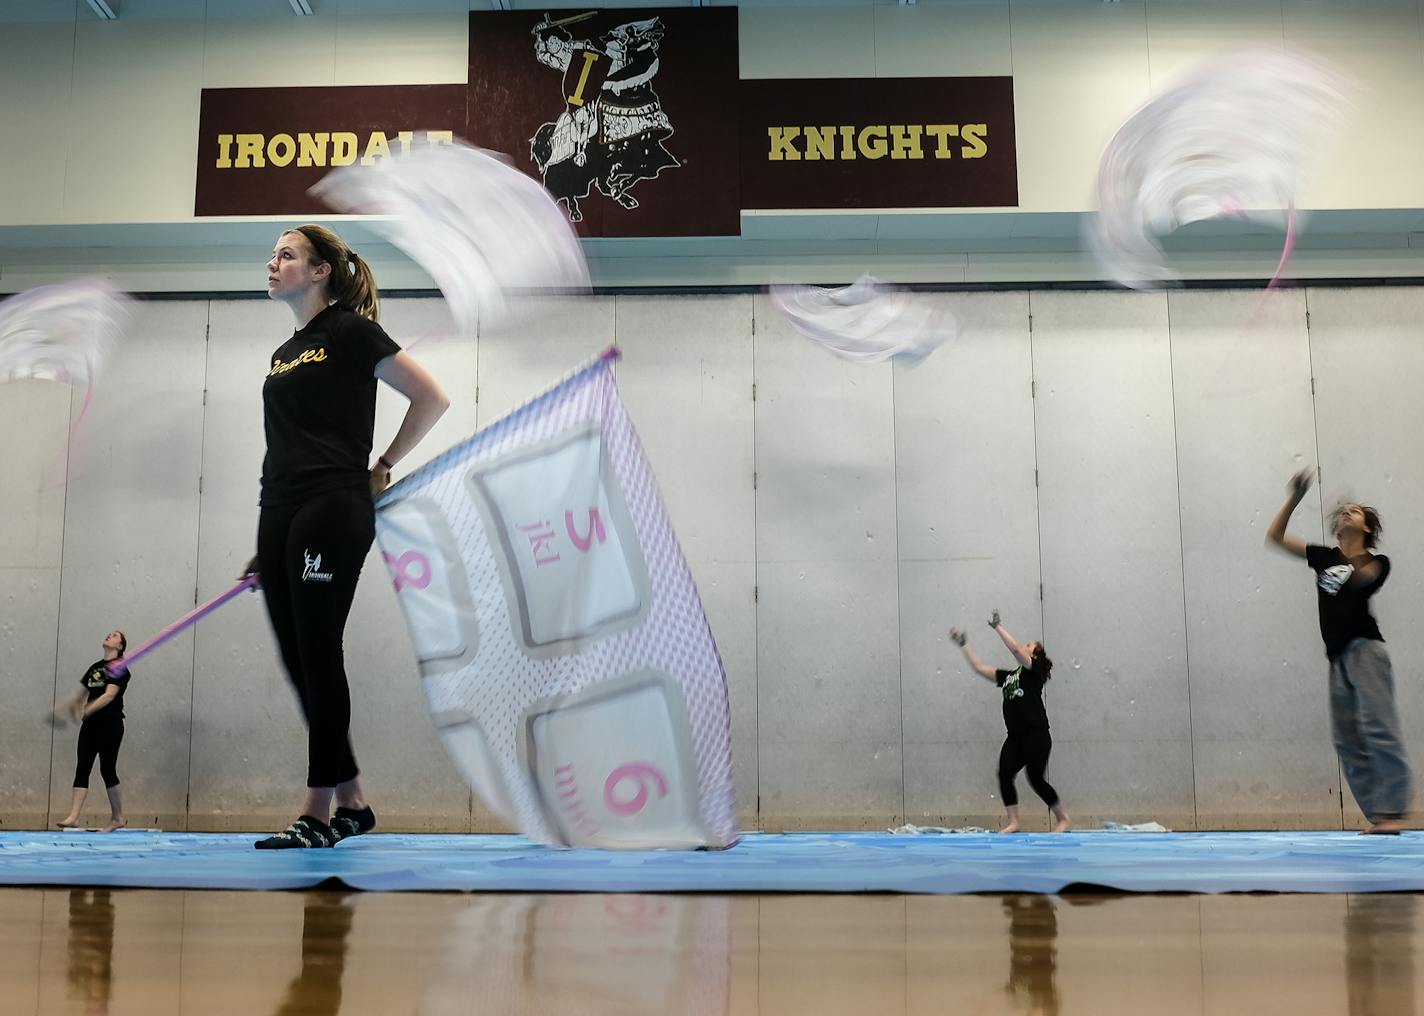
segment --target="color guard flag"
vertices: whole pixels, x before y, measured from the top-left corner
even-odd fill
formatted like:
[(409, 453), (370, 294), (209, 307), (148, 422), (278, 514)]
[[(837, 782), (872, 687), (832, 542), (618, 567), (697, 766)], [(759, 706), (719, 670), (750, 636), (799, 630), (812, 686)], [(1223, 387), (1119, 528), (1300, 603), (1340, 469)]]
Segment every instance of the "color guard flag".
[(729, 847), (737, 838), (731, 779), (730, 720), (725, 673), (691, 576), (631, 422), (615, 390), (612, 350), (393, 486), (377, 503), (377, 536), (415, 646), (434, 723), (459, 769), (492, 810), (540, 843), (634, 849)]

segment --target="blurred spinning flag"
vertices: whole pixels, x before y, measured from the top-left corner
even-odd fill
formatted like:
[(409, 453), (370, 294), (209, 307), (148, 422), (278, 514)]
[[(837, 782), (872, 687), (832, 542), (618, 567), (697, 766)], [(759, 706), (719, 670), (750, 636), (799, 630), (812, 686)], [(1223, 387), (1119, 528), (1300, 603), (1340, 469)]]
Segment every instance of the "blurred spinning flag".
[(417, 653), (434, 723), (459, 769), (491, 809), (527, 835), (548, 844), (629, 849), (727, 847), (737, 840), (731, 776), (730, 719), (725, 673), (696, 589), (639, 441), (615, 388), (612, 350), (394, 485), (378, 502), (377, 536)]

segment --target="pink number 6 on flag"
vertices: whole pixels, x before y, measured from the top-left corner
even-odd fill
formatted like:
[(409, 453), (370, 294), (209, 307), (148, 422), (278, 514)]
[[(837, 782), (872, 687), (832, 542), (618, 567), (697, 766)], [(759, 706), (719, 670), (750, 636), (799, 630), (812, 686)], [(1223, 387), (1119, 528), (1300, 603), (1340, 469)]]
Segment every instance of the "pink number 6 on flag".
[[(604, 783), (604, 803), (616, 814), (627, 817), (642, 811), (648, 800), (648, 788), (650, 781), (656, 788), (659, 798), (665, 798), (669, 792), (666, 777), (654, 766), (645, 762), (635, 762), (622, 765), (612, 771)], [(626, 801), (619, 801), (615, 793), (619, 785), (626, 780), (636, 780), (637, 790), (633, 797)]]

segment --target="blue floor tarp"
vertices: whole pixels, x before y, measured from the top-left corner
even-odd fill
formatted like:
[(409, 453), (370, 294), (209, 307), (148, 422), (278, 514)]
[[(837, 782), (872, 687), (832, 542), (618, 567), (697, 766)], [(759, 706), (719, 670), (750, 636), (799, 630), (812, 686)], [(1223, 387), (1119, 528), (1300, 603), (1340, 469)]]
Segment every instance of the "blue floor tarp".
[(734, 848), (719, 852), (621, 852), (547, 849), (516, 836), (371, 834), (324, 850), (254, 851), (253, 835), (123, 832), (117, 834), (0, 832), (0, 885), (34, 885), (275, 890), (305, 888), (333, 879), (359, 890), (655, 892), (940, 893), (1057, 893), (1069, 887), (1094, 886), (1129, 892), (1294, 892), (1345, 893), (1424, 890), (1424, 831), (1380, 838), (1345, 832), (1203, 833), (1144, 834), (1100, 832), (1062, 834), (913, 836), (861, 833), (748, 835)]

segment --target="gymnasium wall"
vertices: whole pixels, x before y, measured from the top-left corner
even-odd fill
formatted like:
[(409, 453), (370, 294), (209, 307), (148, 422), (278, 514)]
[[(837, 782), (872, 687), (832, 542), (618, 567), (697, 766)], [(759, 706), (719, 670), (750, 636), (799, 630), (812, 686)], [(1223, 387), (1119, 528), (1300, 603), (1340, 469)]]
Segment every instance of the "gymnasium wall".
[[(1320, 540), (1322, 504), (1345, 492), (1379, 506), (1395, 571), (1375, 604), (1394, 659), (1407, 739), (1416, 765), (1424, 758), (1424, 657), (1420, 459), (1423, 289), (1386, 287), (1136, 294), (1056, 291), (924, 294), (955, 312), (963, 336), (917, 368), (846, 365), (789, 332), (763, 295), (616, 296), (548, 301), (535, 319), (468, 343), (428, 342), (415, 352), (452, 392), (454, 407), (408, 463), (410, 468), (519, 403), (615, 338), (626, 352), (616, 371), (700, 588), (729, 673), (739, 810), (747, 827), (874, 828), (900, 824), (991, 824), (999, 814), (993, 771), (1002, 734), (998, 691), (968, 671), (944, 630), (960, 623), (986, 660), (1008, 662), (983, 622), (995, 604), (1021, 639), (1043, 637), (1057, 665), (1047, 696), (1056, 741), (1051, 776), (1078, 822), (1158, 820), (1175, 828), (1357, 826), (1329, 739), (1325, 673), (1311, 575), (1302, 563), (1261, 545), (1292, 470), (1319, 461), (1325, 484), (1298, 511), (1295, 532)], [(0, 407), (6, 446), (0, 515), (0, 829), (43, 825), (67, 805), (75, 735), (42, 724), (116, 625), (138, 640), (230, 585), (253, 549), (261, 452), (260, 386), (268, 355), (292, 326), (285, 307), (258, 300), (148, 301), (66, 451), (66, 431), (83, 398), (52, 382), (9, 383)], [(120, 766), (131, 823), (195, 829), (269, 828), (290, 820), (303, 781), (305, 735), (256, 595), (242, 597), (135, 668)], [(383, 565), (371, 556), (347, 633), (357, 753), (384, 828), (483, 830), (495, 827), (445, 758), (426, 714), (415, 664)], [(389, 299), (383, 322), (404, 344), (440, 328), (444, 306), (435, 299)], [(383, 392), (377, 442), (393, 434), (404, 402)], [(1044, 813), (1024, 787), (1029, 827), (1044, 828)]]
[[(1424, 100), (1420, 0), (970, 0), (906, 5), (742, 7), (739, 12), (741, 77), (903, 77), (921, 75), (1014, 75), (1021, 212), (1074, 212), (1089, 209), (1098, 158), (1109, 136), (1136, 107), (1198, 61), (1220, 51), (1285, 44), (1310, 49), (1357, 79), (1359, 100), (1340, 136), (1322, 139), (1320, 170), (1300, 206), (1317, 209), (1424, 208), (1424, 137), (1412, 119)], [(12, 0), (0, 37), (0, 125), (8, 141), (0, 150), (0, 221), (7, 224), (176, 222), (192, 219), (200, 89), (206, 87), (451, 83), (466, 81), (468, 26), (465, 0), (419, 0), (399, 16), (367, 15), (360, 0), (327, 0), (313, 18), (292, 18), (282, 0), (124, 0), (119, 21), (96, 22), (82, 3)], [(184, 16), (196, 6), (206, 17)]]

